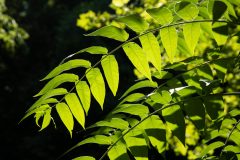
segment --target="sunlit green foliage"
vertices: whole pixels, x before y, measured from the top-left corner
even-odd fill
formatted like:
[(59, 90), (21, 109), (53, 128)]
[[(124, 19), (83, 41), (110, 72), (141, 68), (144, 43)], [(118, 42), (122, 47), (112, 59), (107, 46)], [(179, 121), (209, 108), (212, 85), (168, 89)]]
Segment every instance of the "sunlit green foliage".
[[(35, 113), (36, 123), (43, 129), (47, 127), (55, 117), (52, 117), (52, 111), (56, 111), (72, 137), (74, 125), (73, 117), (85, 130), (94, 129), (89, 131), (84, 139), (67, 152), (83, 145), (91, 143), (108, 146), (107, 150), (99, 157), (82, 156), (76, 159), (103, 159), (108, 156), (110, 160), (126, 160), (132, 157), (136, 159), (148, 159), (151, 149), (156, 149), (159, 155), (167, 159), (167, 152), (172, 149), (177, 156), (181, 155), (191, 159), (239, 159), (240, 142), (239, 119), (239, 76), (240, 57), (239, 52), (239, 24), (240, 16), (234, 9), (239, 7), (233, 2), (224, 0), (189, 1), (185, 0), (178, 2), (173, 1), (154, 9), (149, 6), (145, 14), (152, 18), (152, 23), (139, 14), (133, 14), (115, 19), (115, 24), (108, 25), (90, 33), (85, 36), (97, 36), (121, 43), (117, 47), (110, 51), (104, 47), (94, 46), (81, 50), (65, 58), (62, 63), (50, 72), (43, 80), (51, 79), (36, 96), (41, 96), (26, 113), (24, 119)], [(105, 101), (108, 96), (108, 87), (114, 96), (118, 95), (118, 87), (121, 76), (116, 51), (121, 49), (137, 71), (138, 81), (133, 84), (119, 99), (116, 106), (110, 106), (111, 110), (104, 118), (89, 126), (85, 126), (87, 119), (88, 111), (96, 108), (91, 103), (93, 97), (101, 108), (105, 109)], [(89, 60), (77, 59), (85, 53), (104, 55), (94, 64)], [(130, 1), (112, 1), (113, 6), (124, 7)], [(72, 69), (79, 69), (80, 74), (72, 73)], [(64, 86), (66, 82), (73, 85), (69, 88)], [(41, 126), (38, 122), (43, 116)], [(121, 26), (125, 24), (127, 29)], [(235, 104), (230, 100), (236, 100)]]

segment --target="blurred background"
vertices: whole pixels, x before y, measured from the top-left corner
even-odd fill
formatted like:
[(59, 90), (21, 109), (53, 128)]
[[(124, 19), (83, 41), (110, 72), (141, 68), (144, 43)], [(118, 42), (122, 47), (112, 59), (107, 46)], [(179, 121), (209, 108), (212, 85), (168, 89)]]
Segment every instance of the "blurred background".
[[(36, 126), (33, 118), (29, 118), (20, 124), (18, 124), (24, 113), (36, 100), (32, 96), (38, 92), (44, 84), (39, 81), (65, 57), (70, 54), (86, 47), (97, 44), (102, 45), (109, 42), (101, 39), (84, 37), (83, 34), (91, 31), (107, 24), (114, 23), (112, 19), (119, 15), (123, 15), (138, 12), (142, 12), (143, 9), (150, 6), (159, 6), (165, 1), (159, 0), (148, 0), (146, 1), (138, 0), (133, 1), (125, 0), (32, 0), (0, 0), (0, 123), (1, 129), (0, 134), (1, 142), (0, 159), (9, 160), (15, 159), (24, 160), (41, 160), (39, 159), (50, 160), (55, 159), (65, 151), (75, 144), (76, 144), (78, 137), (71, 139), (65, 129), (58, 128), (54, 130), (54, 126), (49, 127), (43, 131), (38, 132), (39, 128)], [(125, 74), (121, 80), (125, 82), (134, 78), (128, 75), (129, 69), (128, 63), (122, 69)], [(126, 88), (126, 86), (120, 88)]]

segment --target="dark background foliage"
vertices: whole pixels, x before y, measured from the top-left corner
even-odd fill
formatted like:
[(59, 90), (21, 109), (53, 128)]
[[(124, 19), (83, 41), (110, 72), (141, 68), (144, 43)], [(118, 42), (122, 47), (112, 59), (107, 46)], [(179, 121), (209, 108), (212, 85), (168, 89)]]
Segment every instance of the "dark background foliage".
[[(1, 130), (0, 134), (1, 140), (1, 159), (38, 160), (39, 159), (50, 160), (55, 159), (70, 147), (77, 142), (81, 135), (76, 135), (72, 141), (63, 128), (60, 122), (56, 131), (53, 125), (40, 133), (32, 118), (29, 118), (21, 124), (17, 124), (27, 109), (35, 100), (32, 95), (36, 94), (44, 84), (38, 82), (44, 76), (66, 56), (80, 49), (97, 43), (104, 45), (104, 41), (98, 39), (83, 37), (85, 31), (76, 26), (76, 20), (81, 12), (85, 12), (91, 9), (95, 11), (106, 10), (110, 1), (108, 0), (81, 0), (22, 0), (6, 0), (7, 9), (4, 13), (10, 16), (29, 34), (29, 38), (23, 44), (19, 44), (13, 54), (8, 50), (3, 47), (4, 43), (0, 40), (0, 62), (3, 67), (0, 70), (0, 120)], [(93, 149), (93, 152), (97, 151)]]

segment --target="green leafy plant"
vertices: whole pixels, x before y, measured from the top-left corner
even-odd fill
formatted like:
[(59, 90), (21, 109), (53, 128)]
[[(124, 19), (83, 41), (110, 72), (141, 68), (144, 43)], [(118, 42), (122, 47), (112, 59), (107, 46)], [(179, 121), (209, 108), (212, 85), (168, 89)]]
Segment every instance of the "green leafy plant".
[[(52, 122), (52, 111), (56, 110), (61, 120), (71, 135), (75, 126), (73, 122), (77, 122), (88, 132), (85, 138), (69, 150), (65, 154), (76, 148), (89, 143), (97, 144), (101, 146), (109, 146), (99, 158), (88, 155), (78, 157), (74, 160), (87, 159), (91, 160), (96, 158), (101, 160), (107, 157), (112, 160), (119, 159), (149, 159), (150, 149), (155, 149), (163, 159), (167, 159), (167, 151), (171, 149), (177, 154), (181, 154), (191, 159), (240, 159), (239, 125), (240, 121), (239, 100), (234, 104), (228, 104), (225, 97), (238, 96), (239, 85), (231, 86), (231, 75), (239, 76), (239, 50), (227, 49), (228, 44), (235, 38), (239, 39), (239, 15), (235, 11), (240, 2), (224, 0), (193, 1), (181, 0), (183, 1), (167, 3), (163, 6), (146, 10), (153, 20), (154, 24), (150, 24), (140, 15), (130, 15), (116, 19), (119, 24), (124, 24), (128, 29), (121, 28), (112, 25), (106, 26), (86, 35), (87, 36), (99, 36), (122, 42), (119, 46), (110, 51), (102, 46), (93, 46), (81, 50), (67, 57), (42, 80), (49, 80), (43, 88), (35, 97), (40, 97), (27, 111), (21, 121), (34, 114), (37, 125), (43, 130)], [(105, 106), (104, 102), (107, 96), (106, 91), (108, 85), (112, 94), (116, 96), (121, 75), (115, 53), (121, 48), (137, 71), (138, 80), (117, 100), (118, 104), (112, 107), (110, 112), (104, 118), (89, 126), (85, 125), (89, 110), (94, 109), (90, 103), (94, 98), (103, 111)], [(103, 55), (94, 65), (88, 60), (78, 58), (85, 53)], [(212, 43), (203, 49), (200, 44), (207, 41)], [(77, 75), (72, 69), (80, 69), (81, 73)], [(64, 83), (72, 84), (72, 88), (64, 87)], [(133, 31), (135, 35), (129, 34), (127, 30)], [(41, 117), (42, 123), (38, 124)]]

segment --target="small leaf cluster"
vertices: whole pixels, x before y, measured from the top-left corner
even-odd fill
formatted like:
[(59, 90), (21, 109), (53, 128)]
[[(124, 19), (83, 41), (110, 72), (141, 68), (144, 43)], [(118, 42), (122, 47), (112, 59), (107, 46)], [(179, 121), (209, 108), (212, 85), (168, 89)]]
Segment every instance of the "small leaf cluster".
[[(75, 159), (103, 159), (108, 156), (110, 160), (121, 159), (148, 159), (151, 149), (155, 149), (163, 159), (167, 159), (166, 153), (175, 143), (185, 146), (198, 143), (206, 146), (201, 152), (190, 156), (201, 159), (240, 159), (238, 154), (240, 149), (239, 136), (239, 117), (240, 113), (238, 107), (227, 106), (223, 98), (230, 95), (239, 95), (238, 91), (225, 92), (224, 84), (228, 82), (226, 76), (239, 70), (239, 55), (229, 55), (224, 52), (224, 48), (230, 37), (236, 36), (237, 30), (230, 30), (231, 26), (238, 27), (236, 22), (240, 19), (235, 12), (236, 2), (224, 0), (192, 1), (185, 0), (177, 2), (172, 2), (158, 8), (153, 8), (146, 11), (156, 24), (149, 24), (144, 18), (137, 14), (119, 17), (116, 21), (127, 26), (127, 30), (113, 25), (108, 25), (86, 35), (87, 36), (98, 36), (120, 42), (119, 46), (110, 51), (104, 46), (91, 46), (68, 56), (42, 80), (49, 80), (35, 97), (40, 97), (27, 111), (22, 120), (33, 114), (37, 123), (43, 131), (51, 122), (53, 109), (57, 112), (61, 120), (72, 136), (76, 121), (85, 129), (96, 129), (92, 133), (68, 151), (89, 143), (109, 146), (100, 158), (89, 155), (83, 156)], [(89, 110), (94, 108), (91, 104), (93, 97), (103, 110), (105, 106), (107, 84), (113, 95), (117, 95), (120, 78), (119, 64), (115, 54), (120, 49), (124, 52), (131, 63), (143, 77), (128, 88), (105, 118), (89, 126), (85, 126)], [(215, 50), (211, 51), (205, 50), (207, 56), (196, 56), (195, 51), (197, 46), (201, 40), (200, 36), (207, 33), (215, 43)], [(188, 140), (186, 129), (190, 123), (194, 126), (195, 130), (201, 138), (197, 138), (194, 142)], [(87, 53), (94, 55), (102, 55), (97, 63), (93, 64), (88, 60), (75, 58)], [(184, 60), (176, 62), (176, 56), (183, 52), (189, 57)], [(79, 75), (71, 72), (74, 68), (84, 72)], [(70, 89), (61, 86), (66, 83), (73, 85)], [(132, 30), (135, 35), (131, 39), (128, 30)], [(174, 139), (174, 143), (170, 143), (169, 139)], [(150, 26), (158, 24), (154, 29)], [(218, 150), (216, 154), (211, 150)], [(38, 124), (41, 117), (42, 123)]]

